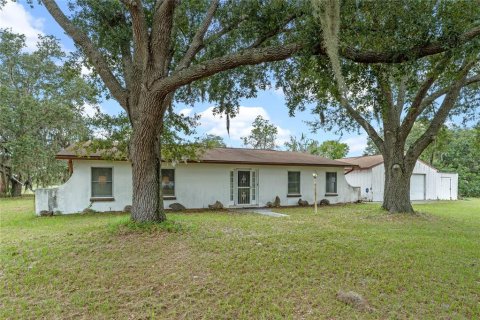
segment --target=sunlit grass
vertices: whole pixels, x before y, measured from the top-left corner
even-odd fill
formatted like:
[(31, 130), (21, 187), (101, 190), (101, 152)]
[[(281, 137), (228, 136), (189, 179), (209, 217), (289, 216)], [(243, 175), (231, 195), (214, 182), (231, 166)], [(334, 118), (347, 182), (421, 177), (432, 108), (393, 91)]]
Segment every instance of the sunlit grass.
[[(321, 207), (316, 216), (311, 208), (278, 209), (290, 217), (280, 218), (224, 212), (211, 212), (168, 215), (169, 221), (161, 225), (132, 225), (127, 214), (97, 214), (47, 217), (38, 218), (33, 215), (33, 199), (0, 199), (1, 271), (0, 318), (210, 318), (215, 319), (262, 318), (266, 319), (285, 318), (309, 319), (394, 318), (471, 319), (480, 318), (480, 199), (419, 204), (414, 207), (421, 213), (413, 216), (387, 215), (374, 204)], [(334, 295), (340, 290), (357, 292), (367, 299), (371, 307), (371, 311), (360, 311), (337, 300)]]

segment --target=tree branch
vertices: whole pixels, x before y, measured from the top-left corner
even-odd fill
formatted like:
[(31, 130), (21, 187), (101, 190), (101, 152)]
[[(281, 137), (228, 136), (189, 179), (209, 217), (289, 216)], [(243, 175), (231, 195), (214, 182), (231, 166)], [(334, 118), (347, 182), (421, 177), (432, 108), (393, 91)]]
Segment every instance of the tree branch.
[(42, 1), (46, 8), (55, 20), (75, 42), (77, 44), (82, 48), (85, 54), (93, 65), (114, 98), (118, 101), (121, 106), (125, 109), (127, 104), (127, 95), (124, 89), (118, 80), (111, 71), (110, 67), (102, 55), (88, 37), (71, 22), (64, 14), (58, 6), (55, 0), (42, 0)]
[[(173, 17), (176, 4), (176, 0), (164, 0), (157, 5), (153, 17), (151, 36), (151, 53), (154, 64), (154, 70), (160, 70), (162, 73), (165, 68), (165, 62), (169, 54), (171, 38), (171, 33), (173, 25)], [(164, 77), (164, 74), (160, 75)], [(158, 75), (154, 76), (158, 78)]]
[(406, 138), (410, 132), (417, 118), (423, 111), (426, 106), (422, 106), (422, 102), (426, 95), (428, 91), (439, 76), (445, 69), (450, 59), (450, 55), (447, 54), (443, 59), (441, 59), (427, 77), (420, 87), (415, 96), (405, 118), (402, 123), (400, 132), (402, 138)]
[(397, 112), (397, 115), (400, 120), (401, 116), (405, 102), (406, 88), (406, 84), (407, 78), (404, 74), (400, 80), (400, 82), (398, 86), (398, 90), (397, 99), (395, 107)]
[[(340, 55), (347, 59), (349, 59), (359, 63), (400, 63), (415, 60), (424, 57), (433, 55), (447, 51), (453, 47), (447, 46), (444, 41), (439, 40), (439, 41), (420, 46), (415, 46), (401, 51), (387, 52), (362, 51), (357, 49), (349, 48), (340, 49)], [(458, 47), (479, 36), (480, 36), (480, 25), (479, 27), (475, 27), (459, 36), (454, 47)], [(321, 54), (325, 54), (324, 48), (317, 47), (314, 53)]]
[(199, 51), (202, 48), (203, 44), (204, 37), (212, 21), (219, 4), (219, 0), (212, 0), (209, 8), (201, 24), (197, 30), (190, 44), (190, 45), (182, 59), (180, 61), (177, 70), (180, 70), (188, 67), (195, 56)]
[(121, 0), (123, 2), (130, 12), (132, 19), (132, 25), (134, 40), (134, 62), (137, 66), (141, 66), (141, 71), (145, 70), (148, 60), (148, 45), (149, 47), (148, 38), (148, 28), (147, 28), (143, 5), (141, 0)]
[(272, 37), (278, 34), (283, 30), (285, 26), (298, 17), (298, 15), (296, 14), (291, 14), (284, 19), (282, 23), (276, 26), (275, 28), (268, 31), (254, 41), (248, 48), (256, 48)]
[(466, 81), (466, 77), (471, 68), (475, 65), (475, 62), (470, 62), (463, 66), (460, 70), (456, 81), (450, 88), (439, 109), (435, 115), (426, 131), (411, 145), (407, 152), (406, 157), (409, 161), (416, 161), (423, 151), (435, 138), (435, 137), (448, 116), (450, 112), (455, 105), (456, 100), (458, 97), (465, 81)]
[(291, 56), (300, 50), (301, 46), (294, 43), (294, 44), (274, 46), (256, 49), (250, 49), (224, 56), (212, 59), (208, 61), (180, 70), (169, 77), (156, 79), (152, 85), (152, 90), (158, 90), (162, 95), (166, 95), (171, 91), (191, 82), (207, 77), (220, 72), (229, 70), (244, 65), (253, 65), (265, 62), (277, 61), (285, 59)]
[(247, 17), (246, 16), (242, 16), (241, 18), (236, 21), (221, 29), (204, 40), (204, 44), (203, 47), (207, 46), (211, 43), (222, 37), (230, 32), (240, 25), (241, 23), (245, 21)]
[(362, 116), (358, 111), (353, 108), (350, 104), (344, 97), (340, 97), (340, 103), (346, 110), (349, 115), (354, 118), (357, 123), (361, 125), (378, 148), (383, 155), (385, 151), (383, 139), (380, 137), (374, 127), (364, 118)]
[[(378, 100), (384, 100), (382, 111), (382, 116), (383, 124), (385, 129), (390, 128), (391, 130), (395, 129), (398, 125), (399, 119), (397, 119), (393, 99), (393, 95), (391, 87), (389, 83), (385, 78), (386, 76), (384, 71), (381, 67), (377, 66), (373, 66), (372, 70), (375, 74), (378, 82), (378, 86), (384, 98)], [(387, 133), (387, 131), (384, 132)]]
[[(435, 92), (426, 97), (423, 101), (421, 106), (424, 109), (435, 101), (442, 96), (448, 93), (452, 88), (452, 86), (448, 86), (438, 90)], [(480, 74), (478, 74), (474, 76), (465, 80), (462, 86), (463, 87), (479, 82), (480, 82)]]

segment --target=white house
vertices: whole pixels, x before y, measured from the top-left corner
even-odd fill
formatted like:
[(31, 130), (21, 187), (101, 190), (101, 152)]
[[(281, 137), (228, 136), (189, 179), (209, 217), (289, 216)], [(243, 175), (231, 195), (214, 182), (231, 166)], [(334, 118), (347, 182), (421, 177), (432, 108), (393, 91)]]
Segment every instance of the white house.
[[(414, 168), (410, 183), (410, 196), (411, 200), (457, 200), (458, 196), (458, 174), (454, 173), (443, 173), (422, 161), (418, 160)], [(383, 155), (375, 155), (373, 156), (366, 156), (340, 159), (357, 166), (347, 169), (345, 178), (350, 185), (360, 187), (361, 191), (361, 199), (368, 201), (383, 201), (385, 174)]]
[[(171, 204), (177, 202), (188, 208), (208, 208), (208, 205), (220, 201), (226, 207), (263, 207), (269, 202), (273, 202), (277, 195), (280, 199), (282, 206), (297, 205), (299, 198), (313, 204), (314, 198), (313, 173), (317, 173), (317, 201), (326, 198), (332, 203), (354, 202), (359, 200), (360, 190), (349, 185), (345, 178), (345, 168), (352, 164), (307, 154), (281, 151), (229, 148), (216, 148), (208, 150), (195, 161), (190, 161), (173, 166), (164, 162), (162, 166), (162, 183), (165, 209)], [(100, 154), (79, 155), (71, 149), (66, 149), (57, 154), (57, 159), (67, 160), (72, 174), (69, 180), (58, 188), (36, 190), (35, 206), (37, 215), (44, 210), (65, 213), (80, 212), (87, 208), (99, 211), (119, 211), (132, 202), (132, 175), (131, 164), (127, 161), (113, 161), (103, 160)]]

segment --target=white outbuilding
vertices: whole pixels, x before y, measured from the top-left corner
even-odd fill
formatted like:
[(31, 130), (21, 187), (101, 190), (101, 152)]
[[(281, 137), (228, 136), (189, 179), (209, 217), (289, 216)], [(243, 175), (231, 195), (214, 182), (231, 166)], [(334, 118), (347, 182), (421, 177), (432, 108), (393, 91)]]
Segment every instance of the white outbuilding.
[[(435, 168), (420, 160), (418, 160), (414, 168), (410, 183), (410, 196), (411, 200), (458, 200), (458, 173), (448, 173), (440, 172)], [(356, 165), (356, 167), (348, 168), (345, 177), (348, 183), (353, 186), (360, 187), (361, 191), (361, 199), (365, 201), (383, 201), (384, 192), (385, 174), (383, 155), (368, 156), (345, 158), (340, 160)]]

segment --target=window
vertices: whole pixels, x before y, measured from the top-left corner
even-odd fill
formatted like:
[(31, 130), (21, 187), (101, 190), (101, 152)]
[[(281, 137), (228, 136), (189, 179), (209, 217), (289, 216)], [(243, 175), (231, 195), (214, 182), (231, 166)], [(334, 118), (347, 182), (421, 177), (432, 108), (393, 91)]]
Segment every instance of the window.
[(161, 170), (162, 174), (162, 178), (161, 182), (162, 188), (163, 197), (175, 197), (175, 170), (173, 169), (163, 169)]
[(230, 201), (234, 201), (234, 171), (230, 171)]
[(112, 168), (105, 168), (91, 167), (91, 184), (92, 182), (91, 194), (93, 198), (109, 198), (113, 197)]
[(288, 172), (288, 194), (291, 195), (300, 195), (300, 172)]
[(256, 173), (254, 169), (252, 172), (251, 170), (252, 180), (252, 184), (251, 189), (252, 195), (251, 197), (254, 202), (256, 199)]
[(329, 193), (336, 194), (337, 192), (337, 173), (335, 172), (327, 172), (326, 175), (326, 193), (329, 194)]

